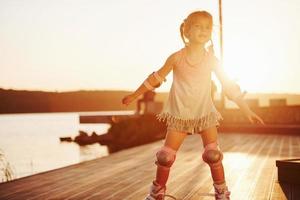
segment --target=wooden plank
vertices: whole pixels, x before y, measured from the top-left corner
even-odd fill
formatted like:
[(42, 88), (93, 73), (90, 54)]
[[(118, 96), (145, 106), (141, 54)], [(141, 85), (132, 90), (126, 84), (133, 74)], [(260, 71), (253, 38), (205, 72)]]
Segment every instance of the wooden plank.
[[(109, 156), (101, 158), (101, 160), (97, 159), (92, 161), (89, 161), (56, 170), (50, 171), (52, 172), (47, 172), (47, 176), (45, 176), (45, 173), (38, 174), (30, 177), (25, 177), (15, 181), (18, 181), (18, 184), (14, 184), (10, 187), (6, 188), (6, 194), (12, 193), (13, 194), (23, 193), (24, 188), (32, 189), (32, 192), (35, 192), (34, 188), (38, 187), (41, 188), (37, 191), (39, 194), (43, 194), (43, 189), (45, 190), (45, 194), (58, 191), (62, 189), (69, 188), (70, 183), (74, 183), (74, 177), (79, 180), (89, 181), (88, 178), (84, 180), (90, 174), (95, 174), (95, 169), (97, 169), (97, 172), (103, 176), (103, 178), (108, 177), (113, 173), (117, 173), (119, 171), (123, 171), (123, 169), (118, 169), (118, 164), (121, 160), (126, 163), (123, 164), (128, 164), (128, 169), (132, 163), (131, 159), (126, 159), (130, 157), (136, 152), (137, 147), (112, 154)], [(150, 145), (146, 145), (138, 148), (145, 152), (153, 151), (153, 147), (151, 148), (147, 147)], [(31, 182), (30, 186), (28, 186), (28, 182)], [(53, 187), (48, 184), (54, 184)], [(140, 156), (147, 155), (148, 154), (143, 154)], [(50, 192), (49, 187), (52, 187)], [(8, 185), (13, 183), (11, 181)]]
[[(183, 191), (191, 191), (195, 184), (202, 180), (206, 180), (210, 181), (209, 169), (205, 166), (207, 165), (202, 160), (202, 154), (203, 150), (202, 143), (199, 136), (198, 140), (195, 139), (191, 141), (184, 142), (178, 153), (178, 157), (182, 156), (185, 158), (183, 163), (181, 160), (176, 160), (171, 170), (170, 175), (167, 186), (167, 193), (176, 197), (180, 198), (184, 197), (186, 193)], [(141, 188), (133, 194), (128, 197), (136, 197), (136, 199), (143, 199), (145, 196), (145, 191), (148, 191), (150, 184), (152, 180), (149, 180), (146, 185)], [(229, 148), (233, 146), (229, 143), (222, 144), (222, 147)], [(196, 143), (194, 149), (190, 146), (192, 142)]]
[[(257, 154), (263, 150), (263, 146), (269, 141), (267, 135), (266, 138), (261, 140), (257, 140), (253, 137), (248, 139), (248, 143), (244, 145), (246, 146), (245, 152), (233, 151), (231, 155), (227, 156), (228, 160), (225, 166), (225, 161), (224, 163), (225, 169), (227, 172), (226, 178), (229, 189), (232, 193), (232, 199), (239, 199), (243, 196), (246, 195), (249, 188), (250, 180), (248, 180), (248, 174), (257, 166), (255, 162), (258, 158)], [(213, 187), (205, 188), (201, 187), (198, 191), (199, 193), (190, 199), (197, 199), (199, 196), (199, 194), (208, 193), (213, 194)], [(206, 199), (211, 199), (207, 196), (203, 196), (201, 199), (205, 200)], [(238, 147), (240, 148), (243, 146), (241, 145)]]
[[(132, 167), (133, 165), (138, 166), (143, 164), (137, 159), (133, 159), (136, 152), (136, 148), (131, 149), (131, 153), (126, 153), (125, 155), (121, 152), (123, 151), (112, 154), (117, 156), (111, 161), (109, 166), (106, 166), (106, 170), (101, 172), (93, 170), (84, 172), (79, 177), (75, 176), (80, 180), (74, 180), (74, 176), (69, 178), (68, 180), (63, 180), (62, 184), (58, 187), (52, 190), (47, 190), (39, 195), (35, 199), (41, 199), (45, 198), (50, 195), (52, 199), (53, 198), (66, 198), (71, 195), (75, 194), (78, 192), (98, 185), (103, 188), (110, 188), (106, 186), (110, 184), (110, 180), (111, 182), (113, 177), (119, 177), (121, 173), (127, 172), (127, 175), (133, 173)], [(142, 150), (146, 153), (142, 155), (142, 158), (147, 155), (148, 151), (152, 152), (159, 147), (144, 149), (149, 145), (148, 143)], [(68, 182), (74, 183), (71, 188), (68, 183)], [(112, 178), (112, 174), (114, 175)]]
[(270, 196), (270, 200), (288, 200), (287, 196), (284, 194), (283, 187), (278, 183), (280, 182), (276, 181), (273, 187), (273, 190)]
[(252, 174), (249, 178), (253, 177), (251, 186), (248, 191), (248, 196), (244, 196), (249, 199), (262, 200), (268, 199), (273, 183), (273, 177), (276, 172), (275, 171), (276, 167), (274, 167), (275, 165), (275, 161), (274, 157), (279, 154), (278, 153), (278, 148), (276, 148), (280, 143), (280, 138), (281, 137), (277, 136), (271, 139), (274, 141), (272, 141), (266, 145), (266, 151), (263, 156), (259, 157), (262, 158), (257, 162), (259, 162), (256, 169), (255, 168)]
[[(192, 173), (190, 177), (186, 177), (190, 180), (186, 182), (181, 187), (180, 185), (180, 190), (175, 190), (175, 196), (184, 199), (202, 199), (206, 197), (210, 197), (210, 200), (213, 195), (215, 194), (207, 192), (212, 188), (212, 180), (209, 168), (207, 164), (202, 161), (203, 165), (204, 165), (201, 170), (199, 168), (197, 172), (199, 174), (196, 178)], [(219, 145), (223, 152), (224, 156), (223, 164), (225, 169), (227, 153), (225, 152), (230, 152), (234, 151), (238, 148), (236, 145), (232, 145), (231, 141), (226, 141), (226, 145)], [(225, 177), (228, 172), (229, 171), (225, 170)], [(222, 143), (222, 139), (220, 142)], [(179, 184), (177, 183), (173, 182), (176, 184)]]
[[(127, 199), (142, 199), (147, 195), (151, 182), (154, 178), (156, 173), (155, 154), (159, 148), (163, 145), (163, 139), (152, 143), (120, 151), (105, 157), (31, 176), (0, 184), (0, 199), (74, 199), (101, 199), (105, 200), (112, 199), (116, 200)], [(229, 133), (219, 135), (220, 146), (224, 154), (224, 158), (223, 163), (228, 186), (232, 193), (232, 199), (271, 199), (284, 199), (285, 196), (284, 191), (288, 194), (294, 190), (291, 186), (287, 186), (282, 190), (277, 180), (277, 172), (275, 164), (275, 159), (285, 159), (299, 155), (300, 149), (300, 136), (291, 135), (249, 134)], [(209, 167), (203, 161), (201, 157), (203, 149), (200, 135), (191, 135), (187, 137), (177, 153), (176, 160), (172, 167), (167, 185), (167, 193), (172, 195), (180, 199), (191, 200), (195, 199), (199, 200), (212, 199), (213, 192), (212, 183)], [(290, 195), (299, 195), (295, 192)]]

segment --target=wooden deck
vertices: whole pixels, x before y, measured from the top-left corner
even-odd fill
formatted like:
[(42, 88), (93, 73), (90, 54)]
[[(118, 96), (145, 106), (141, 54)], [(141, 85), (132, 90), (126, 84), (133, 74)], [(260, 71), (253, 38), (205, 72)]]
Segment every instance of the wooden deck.
[[(106, 200), (140, 200), (145, 197), (149, 189), (150, 184), (155, 175), (156, 165), (154, 164), (156, 151), (162, 146), (163, 140), (141, 146), (132, 148), (115, 153), (105, 157), (59, 169), (19, 179), (6, 183), (0, 184), (0, 199), (36, 200), (47, 199), (76, 199), (81, 200), (85, 199)], [(274, 160), (300, 157), (300, 135), (289, 135), (249, 134), (226, 133), (219, 135), (220, 146), (224, 154), (224, 158), (223, 162), (225, 170), (228, 186), (232, 193), (232, 200), (265, 200), (270, 199), (274, 200), (288, 199), (289, 194), (285, 195), (282, 190), (277, 180), (277, 169)], [(186, 137), (184, 142), (178, 151), (176, 160), (171, 169), (169, 180), (167, 184), (167, 194), (173, 195), (179, 200), (213, 200), (213, 190), (209, 167), (202, 161), (201, 156), (203, 148), (199, 135), (191, 135)]]

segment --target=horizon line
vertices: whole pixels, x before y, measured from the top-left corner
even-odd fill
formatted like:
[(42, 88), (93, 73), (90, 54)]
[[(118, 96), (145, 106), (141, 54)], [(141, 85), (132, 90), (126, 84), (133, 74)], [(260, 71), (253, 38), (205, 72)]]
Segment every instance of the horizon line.
[[(90, 88), (92, 89), (86, 89), (62, 90), (52, 90), (38, 89), (34, 89), (16, 88), (8, 88), (0, 87), (0, 90), (8, 90), (19, 91), (38, 92), (46, 92), (59, 93), (78, 92), (90, 92), (101, 91), (120, 92), (131, 92), (135, 90), (123, 89), (108, 89), (110, 88), (102, 89), (96, 89)], [(300, 95), (300, 91), (299, 93), (291, 92), (247, 92), (247, 94), (270, 94), (277, 95), (275, 94), (281, 95), (285, 95), (283, 94), (290, 95)], [(157, 93), (169, 93), (169, 91), (154, 91)], [(216, 94), (221, 94), (220, 92), (216, 92)]]

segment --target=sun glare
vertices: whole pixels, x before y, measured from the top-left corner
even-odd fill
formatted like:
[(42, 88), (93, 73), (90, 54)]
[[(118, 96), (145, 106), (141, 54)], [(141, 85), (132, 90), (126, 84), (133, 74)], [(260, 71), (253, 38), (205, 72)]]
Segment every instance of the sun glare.
[(240, 84), (241, 87), (249, 91), (262, 91), (268, 86), (268, 82), (273, 82), (276, 76), (271, 76), (271, 70), (278, 67), (279, 63), (274, 59), (272, 59), (268, 53), (268, 47), (265, 46), (261, 48), (262, 41), (258, 41), (262, 38), (256, 38), (252, 36), (246, 35), (240, 39), (232, 38), (228, 38), (228, 44), (224, 48), (224, 55), (223, 64), (225, 71), (230, 78)]

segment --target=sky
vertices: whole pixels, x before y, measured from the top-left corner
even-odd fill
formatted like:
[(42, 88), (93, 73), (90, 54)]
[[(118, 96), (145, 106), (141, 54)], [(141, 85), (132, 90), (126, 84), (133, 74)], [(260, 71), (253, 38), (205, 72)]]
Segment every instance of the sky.
[[(165, 61), (170, 54), (184, 47), (180, 37), (179, 26), (189, 13), (196, 10), (207, 10), (214, 16), (214, 22), (213, 39), (218, 57), (220, 57), (219, 39), (218, 0), (77, 0), (0, 0), (0, 88), (52, 91), (97, 90), (135, 90), (147, 77), (151, 73), (162, 67)], [(300, 0), (223, 0), (223, 66), (229, 77), (237, 82), (243, 90), (250, 92), (283, 93), (300, 93), (300, 41)], [(172, 83), (172, 72), (166, 77), (168, 81), (155, 91), (162, 92), (168, 92)], [(220, 84), (214, 74), (213, 77), (220, 92)]]

